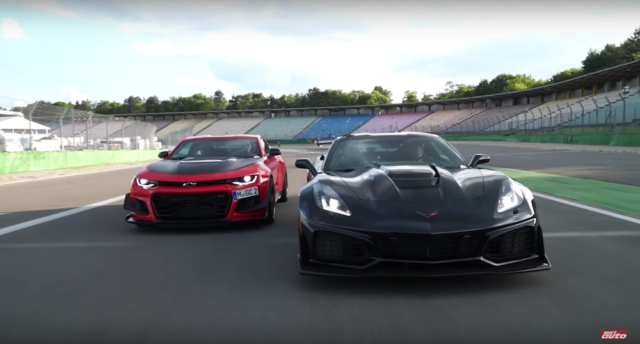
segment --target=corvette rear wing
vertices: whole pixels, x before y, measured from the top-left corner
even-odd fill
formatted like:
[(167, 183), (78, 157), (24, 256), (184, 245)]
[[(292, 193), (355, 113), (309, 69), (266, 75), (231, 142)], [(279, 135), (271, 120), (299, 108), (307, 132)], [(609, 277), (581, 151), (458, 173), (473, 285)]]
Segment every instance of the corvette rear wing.
[(335, 141), (333, 140), (323, 140), (317, 139), (315, 143), (316, 143), (318, 147), (321, 147), (321, 145), (330, 145)]

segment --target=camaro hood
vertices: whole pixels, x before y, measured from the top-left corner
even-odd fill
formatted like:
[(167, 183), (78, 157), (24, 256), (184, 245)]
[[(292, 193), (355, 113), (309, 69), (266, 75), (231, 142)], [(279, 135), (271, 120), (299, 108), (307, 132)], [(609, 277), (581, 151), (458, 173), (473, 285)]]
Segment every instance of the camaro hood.
[(145, 168), (149, 171), (156, 173), (170, 175), (192, 175), (213, 174), (229, 172), (242, 169), (260, 162), (265, 159), (251, 158), (246, 158), (244, 159), (210, 160), (162, 160), (150, 164)]

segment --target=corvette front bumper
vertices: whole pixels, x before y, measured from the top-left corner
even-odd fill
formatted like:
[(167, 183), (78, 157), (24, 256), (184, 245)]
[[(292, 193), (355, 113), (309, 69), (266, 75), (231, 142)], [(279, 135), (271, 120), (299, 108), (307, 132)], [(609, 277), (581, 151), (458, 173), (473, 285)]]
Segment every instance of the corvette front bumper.
[(431, 277), (480, 274), (509, 274), (541, 271), (550, 269), (551, 265), (544, 251), (542, 230), (536, 217), (507, 227), (445, 234), (419, 234), (405, 235), (401, 233), (376, 233), (328, 227), (324, 225), (301, 220), (299, 224), (300, 249), (298, 258), (299, 272), (305, 275), (324, 275), (357, 277), (376, 276), (400, 276)]

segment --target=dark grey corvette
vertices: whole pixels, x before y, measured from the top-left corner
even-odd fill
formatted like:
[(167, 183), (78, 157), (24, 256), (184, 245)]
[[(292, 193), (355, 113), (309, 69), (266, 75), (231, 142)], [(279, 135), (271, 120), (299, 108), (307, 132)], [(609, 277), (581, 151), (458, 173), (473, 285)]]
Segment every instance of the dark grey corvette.
[(544, 249), (542, 230), (533, 195), (529, 189), (500, 172), (476, 167), (489, 161), (489, 156), (477, 154), (467, 163), (455, 148), (437, 135), (411, 132), (405, 133), (365, 134), (346, 135), (335, 140), (326, 154), (317, 158), (315, 164), (307, 159), (298, 159), (295, 166), (309, 170), (308, 182), (299, 192), (299, 269), (302, 274), (365, 276), (401, 275), (408, 276), (435, 276), (477, 274), (503, 274), (548, 270), (551, 266)]

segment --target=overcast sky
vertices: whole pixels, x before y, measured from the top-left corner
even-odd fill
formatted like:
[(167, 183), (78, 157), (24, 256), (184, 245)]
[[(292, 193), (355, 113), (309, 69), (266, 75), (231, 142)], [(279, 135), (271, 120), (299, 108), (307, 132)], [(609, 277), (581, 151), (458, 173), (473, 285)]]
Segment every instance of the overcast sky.
[[(220, 88), (228, 98), (234, 93), (259, 92), (279, 96), (284, 93), (304, 93), (311, 87), (371, 91), (376, 84), (390, 89), (399, 103), (405, 90), (433, 93), (443, 90), (445, 82), (476, 84), (482, 78), (490, 79), (500, 73), (527, 74), (543, 80), (562, 70), (580, 66), (589, 48), (601, 49), (606, 43), (622, 43), (640, 24), (640, 0), (576, 1), (404, 1), (268, 1), (150, 1), (138, 0), (64, 1), (0, 0), (0, 96), (29, 100), (74, 101), (83, 99), (123, 101), (129, 95), (166, 98), (197, 93), (212, 94)], [(5, 98), (0, 98), (0, 106), (11, 106)]]

